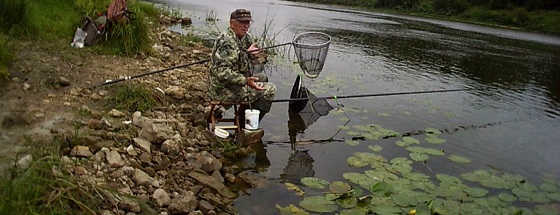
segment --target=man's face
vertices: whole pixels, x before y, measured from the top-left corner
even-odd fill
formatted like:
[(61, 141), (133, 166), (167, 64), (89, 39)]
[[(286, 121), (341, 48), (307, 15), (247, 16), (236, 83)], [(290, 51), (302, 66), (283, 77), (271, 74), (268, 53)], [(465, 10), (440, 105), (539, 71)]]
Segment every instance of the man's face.
[(247, 33), (249, 29), (251, 22), (252, 21), (239, 20), (235, 19), (231, 19), (230, 22), (230, 27), (234, 32), (238, 38), (240, 38), (244, 37)]

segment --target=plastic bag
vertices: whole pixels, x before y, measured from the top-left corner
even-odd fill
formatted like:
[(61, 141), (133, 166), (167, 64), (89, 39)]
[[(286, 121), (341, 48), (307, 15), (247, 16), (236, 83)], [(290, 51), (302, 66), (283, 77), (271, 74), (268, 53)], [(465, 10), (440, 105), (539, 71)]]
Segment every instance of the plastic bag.
[(84, 42), (87, 35), (87, 32), (83, 31), (82, 29), (78, 27), (76, 30), (73, 40), (73, 41), (71, 44), (72, 47), (79, 48), (83, 48), (84, 46)]

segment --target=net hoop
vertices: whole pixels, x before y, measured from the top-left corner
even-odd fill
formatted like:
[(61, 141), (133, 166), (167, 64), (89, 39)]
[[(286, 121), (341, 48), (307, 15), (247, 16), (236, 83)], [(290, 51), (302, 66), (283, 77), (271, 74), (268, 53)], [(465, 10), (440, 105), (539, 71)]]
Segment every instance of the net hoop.
[(305, 32), (297, 35), (292, 42), (296, 56), (300, 67), (308, 78), (316, 78), (322, 70), (331, 41), (331, 37), (327, 34), (320, 32)]

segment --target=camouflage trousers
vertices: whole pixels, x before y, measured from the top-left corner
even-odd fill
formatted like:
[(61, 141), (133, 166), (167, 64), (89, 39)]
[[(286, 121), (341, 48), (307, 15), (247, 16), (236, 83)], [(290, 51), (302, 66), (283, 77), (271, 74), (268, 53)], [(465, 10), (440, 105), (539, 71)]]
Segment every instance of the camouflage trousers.
[[(263, 90), (257, 90), (252, 88), (248, 86), (244, 86), (240, 88), (233, 89), (225, 87), (223, 88), (213, 89), (211, 95), (212, 99), (224, 102), (229, 102), (233, 103), (238, 102), (248, 101), (251, 108), (260, 110), (261, 114), (269, 113), (271, 105), (271, 101), (274, 97), (277, 89), (275, 85), (271, 83), (267, 82), (257, 82), (259, 85), (262, 84)], [(230, 105), (225, 106), (224, 108), (229, 109)]]

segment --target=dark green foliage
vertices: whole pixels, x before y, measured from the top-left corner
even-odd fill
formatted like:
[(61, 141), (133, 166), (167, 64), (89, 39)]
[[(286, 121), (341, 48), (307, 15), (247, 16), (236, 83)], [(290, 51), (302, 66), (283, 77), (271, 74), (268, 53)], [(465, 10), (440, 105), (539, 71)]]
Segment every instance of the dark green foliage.
[(0, 0), (0, 31), (8, 32), (14, 25), (22, 24), (26, 15), (27, 1), (23, 0)]
[(156, 103), (153, 93), (140, 85), (136, 85), (128, 84), (118, 87), (114, 95), (107, 100), (107, 104), (110, 108), (114, 108), (129, 111), (129, 112), (142, 111), (150, 110)]
[(10, 47), (10, 45), (8, 42), (8, 38), (0, 32), (0, 81), (3, 80), (7, 79), (9, 75), (8, 71), (8, 67), (11, 65), (13, 58)]
[(453, 15), (461, 13), (465, 11), (469, 6), (469, 2), (466, 1), (468, 0), (434, 0), (433, 3), (433, 9), (439, 13), (450, 15)]
[(406, 9), (410, 9), (414, 8), (418, 6), (420, 1), (418, 0), (377, 0), (377, 2), (375, 5), (376, 7), (395, 8)]

